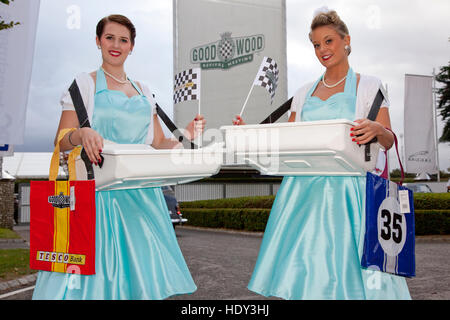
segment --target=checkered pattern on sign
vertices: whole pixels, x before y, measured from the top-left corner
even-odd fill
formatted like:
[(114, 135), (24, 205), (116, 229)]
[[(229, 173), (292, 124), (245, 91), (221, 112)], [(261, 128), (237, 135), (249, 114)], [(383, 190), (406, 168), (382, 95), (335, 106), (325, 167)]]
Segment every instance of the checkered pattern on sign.
[(221, 56), (226, 60), (227, 59), (231, 56), (232, 56), (233, 50), (233, 46), (231, 42), (229, 41), (223, 41), (222, 43), (221, 41), (220, 52)]
[(173, 100), (174, 98), (174, 104), (184, 101), (193, 100), (199, 100), (200, 88), (200, 68), (195, 68), (184, 71), (180, 73), (175, 76), (174, 91)]
[(269, 93), (271, 97), (272, 103), (278, 83), (279, 76), (279, 72), (278, 67), (276, 61), (268, 57), (264, 57), (263, 61), (261, 65), (258, 73), (254, 82), (254, 85), (261, 86), (265, 88)]

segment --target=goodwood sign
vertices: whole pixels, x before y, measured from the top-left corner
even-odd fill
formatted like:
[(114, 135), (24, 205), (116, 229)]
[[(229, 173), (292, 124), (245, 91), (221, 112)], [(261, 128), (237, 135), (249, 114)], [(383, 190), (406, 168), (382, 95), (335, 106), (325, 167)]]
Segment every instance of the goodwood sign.
[(193, 48), (190, 53), (190, 59), (192, 64), (200, 64), (201, 69), (227, 69), (245, 63), (252, 62), (254, 54), (263, 51), (265, 46), (265, 38), (262, 34), (243, 37), (231, 37), (231, 32), (226, 32), (220, 35), (222, 40)]

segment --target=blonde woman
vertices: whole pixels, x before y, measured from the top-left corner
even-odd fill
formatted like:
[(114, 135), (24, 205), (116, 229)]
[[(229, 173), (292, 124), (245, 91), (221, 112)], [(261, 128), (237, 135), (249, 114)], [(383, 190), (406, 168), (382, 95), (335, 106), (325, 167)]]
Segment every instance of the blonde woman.
[[(287, 299), (411, 299), (405, 278), (362, 269), (360, 264), (364, 242), (365, 222), (365, 177), (340, 177), (310, 176), (308, 177), (285, 177), (275, 199), (266, 228), (258, 259), (248, 289), (265, 296), (275, 296)], [(369, 110), (381, 84), (377, 78), (355, 73), (350, 66), (348, 57), (351, 51), (351, 39), (346, 25), (339, 17), (336, 12), (327, 10), (316, 15), (311, 26), (310, 39), (318, 60), (325, 68), (324, 74), (317, 80), (299, 89), (293, 100), (289, 121), (308, 121), (338, 119), (356, 120), (357, 124), (348, 138), (357, 144), (365, 144), (377, 136), (378, 142), (388, 150), (393, 144), (393, 134), (385, 128), (390, 128), (388, 101), (384, 101), (376, 121), (366, 120)], [(240, 117), (233, 120), (236, 125), (245, 123)]]

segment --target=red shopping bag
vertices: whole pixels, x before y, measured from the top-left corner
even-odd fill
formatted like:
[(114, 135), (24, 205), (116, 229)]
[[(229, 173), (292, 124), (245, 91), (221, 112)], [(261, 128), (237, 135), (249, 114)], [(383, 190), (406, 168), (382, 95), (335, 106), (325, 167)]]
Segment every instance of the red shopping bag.
[[(59, 165), (59, 142), (58, 140), (52, 159), (50, 170), (50, 181), (32, 181), (30, 193), (30, 268), (38, 270), (89, 275), (95, 274), (95, 180), (81, 181), (75, 181), (74, 159), (80, 152), (80, 148), (74, 149), (69, 155), (69, 181), (56, 181)], [(63, 130), (59, 138), (63, 137), (69, 130)]]

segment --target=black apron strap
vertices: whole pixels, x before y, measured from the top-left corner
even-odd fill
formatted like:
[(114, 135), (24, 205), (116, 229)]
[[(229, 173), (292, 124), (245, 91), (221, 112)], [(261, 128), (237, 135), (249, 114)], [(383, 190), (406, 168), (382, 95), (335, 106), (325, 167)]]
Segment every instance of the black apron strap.
[[(90, 125), (87, 112), (78, 86), (75, 79), (69, 89), (69, 92), (71, 96), (75, 109), (80, 124), (80, 128), (89, 127), (90, 129)], [(81, 154), (81, 158), (85, 165), (87, 173), (87, 180), (94, 180), (94, 172), (92, 164), (89, 159), (83, 147)], [(102, 160), (101, 165), (104, 164)]]
[(381, 89), (379, 89), (373, 103), (368, 115), (367, 119), (372, 120), (370, 121), (375, 121), (377, 117), (382, 103), (384, 99), (384, 96)]
[[(383, 90), (379, 89), (373, 103), (368, 115), (367, 119), (372, 120), (370, 121), (375, 121), (378, 115), (381, 105), (384, 100), (384, 96), (382, 91)], [(367, 162), (371, 160), (370, 149), (370, 144), (373, 143), (377, 142), (377, 138), (376, 137), (369, 142), (370, 143), (365, 144), (365, 161)]]
[(78, 86), (76, 81), (75, 79), (69, 89), (70, 94), (75, 108), (80, 125), (80, 128), (86, 127), (90, 127), (90, 125), (87, 112)]
[(259, 124), (268, 124), (276, 122), (279, 118), (280, 118), (290, 109), (292, 104), (293, 98), (290, 98), (290, 99), (278, 108), (273, 112), (264, 120)]
[(184, 148), (189, 149), (198, 149), (198, 146), (193, 143), (183, 135), (177, 127), (162, 109), (155, 101), (156, 106), (156, 110), (158, 115), (172, 133), (175, 136), (177, 140), (183, 144)]

